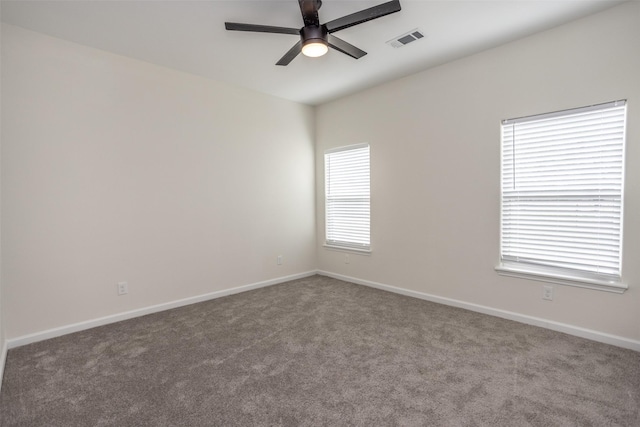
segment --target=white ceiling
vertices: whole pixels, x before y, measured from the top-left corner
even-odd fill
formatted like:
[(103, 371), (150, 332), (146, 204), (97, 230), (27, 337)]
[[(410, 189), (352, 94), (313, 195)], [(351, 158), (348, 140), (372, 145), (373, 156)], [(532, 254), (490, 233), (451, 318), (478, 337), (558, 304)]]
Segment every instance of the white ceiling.
[[(602, 10), (622, 2), (613, 0), (401, 0), (402, 11), (334, 34), (369, 53), (357, 61), (332, 49), (322, 58), (309, 58), (299, 55), (288, 67), (276, 66), (277, 60), (298, 41), (297, 36), (225, 31), (224, 21), (300, 28), (303, 24), (297, 0), (212, 0), (62, 1), (2, 0), (2, 21), (71, 41), (205, 77), (237, 85), (298, 102), (315, 105), (391, 80), (511, 41)], [(387, 0), (324, 0), (319, 13), (321, 23), (382, 3)], [(421, 29), (427, 37), (398, 49), (388, 46), (386, 41), (416, 28)]]

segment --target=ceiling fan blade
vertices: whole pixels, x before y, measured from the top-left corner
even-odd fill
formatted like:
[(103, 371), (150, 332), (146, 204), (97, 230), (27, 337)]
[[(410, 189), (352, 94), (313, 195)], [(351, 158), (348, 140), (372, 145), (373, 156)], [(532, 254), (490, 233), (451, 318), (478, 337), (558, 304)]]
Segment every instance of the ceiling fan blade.
[(345, 41), (329, 33), (328, 38), (328, 44), (333, 48), (353, 58), (358, 59), (367, 54), (367, 53)]
[(325, 23), (324, 26), (330, 34), (350, 27), (397, 12), (401, 10), (400, 1), (398, 0), (393, 0), (386, 3), (363, 10)]
[(284, 34), (299, 35), (300, 31), (299, 29), (283, 27), (260, 25), (239, 23), (225, 22), (225, 27), (227, 30), (238, 31), (258, 32), (265, 33), (275, 33)]
[(300, 41), (290, 49), (276, 64), (277, 65), (285, 66), (287, 65), (301, 52), (302, 48), (302, 41)]
[(318, 11), (322, 4), (322, 0), (298, 0), (301, 12), (304, 22), (304, 26), (320, 26), (319, 20)]

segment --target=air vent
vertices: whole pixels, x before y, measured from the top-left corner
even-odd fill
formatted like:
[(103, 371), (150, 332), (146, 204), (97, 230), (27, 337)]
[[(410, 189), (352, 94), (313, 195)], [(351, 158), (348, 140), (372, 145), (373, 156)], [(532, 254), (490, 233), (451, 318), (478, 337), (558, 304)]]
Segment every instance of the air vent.
[(399, 48), (404, 46), (417, 40), (424, 38), (424, 32), (416, 28), (416, 29), (410, 31), (394, 38), (386, 43), (395, 48)]

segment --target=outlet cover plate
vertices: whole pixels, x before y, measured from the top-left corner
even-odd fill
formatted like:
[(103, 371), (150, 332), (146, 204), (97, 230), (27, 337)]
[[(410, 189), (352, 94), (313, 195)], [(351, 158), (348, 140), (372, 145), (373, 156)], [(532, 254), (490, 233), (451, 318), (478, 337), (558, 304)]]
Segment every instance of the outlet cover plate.
[(128, 283), (126, 282), (118, 282), (117, 287), (118, 296), (128, 294)]

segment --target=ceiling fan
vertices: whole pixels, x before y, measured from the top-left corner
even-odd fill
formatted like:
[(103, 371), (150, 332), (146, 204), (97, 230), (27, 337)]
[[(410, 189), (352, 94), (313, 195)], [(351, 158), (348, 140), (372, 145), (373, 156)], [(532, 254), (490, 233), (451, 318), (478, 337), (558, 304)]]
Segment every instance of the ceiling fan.
[(335, 32), (378, 18), (397, 12), (401, 10), (400, 1), (394, 0), (327, 22), (321, 25), (319, 21), (318, 11), (322, 4), (322, 0), (298, 0), (304, 23), (303, 27), (299, 29), (283, 27), (225, 22), (226, 30), (298, 35), (301, 41), (294, 45), (275, 65), (287, 66), (301, 51), (305, 56), (316, 57), (324, 55), (330, 47), (356, 59), (366, 55), (364, 51), (333, 35)]

